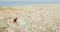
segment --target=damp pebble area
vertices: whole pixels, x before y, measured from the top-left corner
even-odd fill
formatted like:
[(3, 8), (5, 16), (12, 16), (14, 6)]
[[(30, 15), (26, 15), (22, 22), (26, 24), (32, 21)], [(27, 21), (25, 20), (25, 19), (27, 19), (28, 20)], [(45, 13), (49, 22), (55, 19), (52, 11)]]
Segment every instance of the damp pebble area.
[[(24, 5), (24, 6), (2, 6), (0, 7), (0, 32), (60, 32), (60, 4), (37, 4), (37, 5), (26, 5), (26, 6)], [(16, 19), (14, 20), (14, 19)], [(15, 21), (15, 22), (14, 21)]]

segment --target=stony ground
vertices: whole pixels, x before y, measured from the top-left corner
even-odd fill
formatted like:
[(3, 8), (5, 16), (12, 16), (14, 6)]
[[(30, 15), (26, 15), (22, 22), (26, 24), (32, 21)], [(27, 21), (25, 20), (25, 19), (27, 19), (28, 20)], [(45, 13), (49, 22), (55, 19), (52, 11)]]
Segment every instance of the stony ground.
[[(14, 6), (10, 7), (4, 6), (5, 7), (0, 7), (0, 32), (60, 32), (60, 4), (41, 4), (39, 5), (34, 5), (20, 6)], [(14, 18), (17, 18), (17, 21), (15, 23), (13, 22)]]

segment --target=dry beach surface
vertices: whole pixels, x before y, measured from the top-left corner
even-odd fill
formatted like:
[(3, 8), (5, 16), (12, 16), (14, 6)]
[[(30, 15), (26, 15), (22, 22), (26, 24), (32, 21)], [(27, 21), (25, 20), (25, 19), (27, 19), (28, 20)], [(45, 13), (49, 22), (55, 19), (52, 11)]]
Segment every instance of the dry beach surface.
[[(60, 32), (60, 4), (56, 3), (52, 3), (54, 4), (43, 4), (31, 5), (17, 6), (9, 6), (11, 7), (7, 6), (4, 6), (0, 7), (0, 32)], [(17, 20), (15, 24), (13, 21), (14, 17), (15, 18), (17, 18)]]

